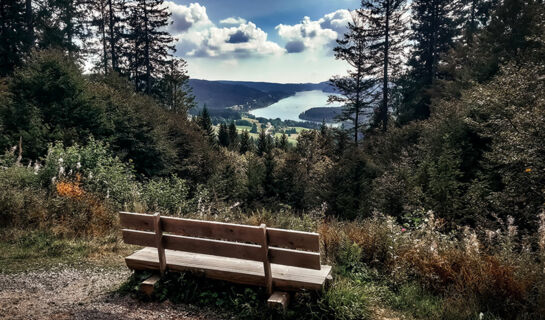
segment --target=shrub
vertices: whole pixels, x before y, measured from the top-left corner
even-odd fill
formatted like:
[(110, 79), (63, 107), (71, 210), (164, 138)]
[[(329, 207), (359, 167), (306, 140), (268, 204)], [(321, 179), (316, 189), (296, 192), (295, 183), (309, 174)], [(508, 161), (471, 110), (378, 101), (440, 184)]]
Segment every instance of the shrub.
[(345, 320), (366, 319), (370, 318), (369, 301), (365, 287), (348, 280), (341, 280), (333, 283), (330, 289), (325, 291), (324, 295), (320, 303), (325, 312), (329, 313), (331, 318)]
[(39, 175), (44, 186), (48, 186), (52, 184), (78, 181), (80, 181), (83, 189), (105, 198), (117, 208), (125, 208), (132, 205), (136, 198), (139, 185), (130, 166), (123, 163), (116, 157), (113, 156), (105, 143), (95, 140), (91, 138), (85, 146), (74, 145), (66, 148), (62, 143), (58, 143), (51, 145), (43, 168), (39, 171)]
[(159, 178), (150, 180), (146, 183), (143, 184), (140, 198), (145, 204), (148, 211), (153, 212), (160, 212), (166, 214), (180, 215), (189, 211), (190, 205), (188, 200), (189, 188), (185, 180), (181, 179), (176, 176), (172, 176), (169, 178)]

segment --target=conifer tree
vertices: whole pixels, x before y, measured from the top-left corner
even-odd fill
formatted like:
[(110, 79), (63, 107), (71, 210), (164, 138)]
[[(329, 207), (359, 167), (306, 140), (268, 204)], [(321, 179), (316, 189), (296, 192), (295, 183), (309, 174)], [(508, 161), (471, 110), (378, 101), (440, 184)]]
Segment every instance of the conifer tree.
[(287, 136), (285, 133), (282, 133), (277, 144), (277, 148), (282, 149), (280, 150), (286, 151), (288, 150), (289, 144)]
[(265, 129), (262, 128), (259, 135), (257, 143), (257, 152), (259, 156), (262, 156), (267, 153), (274, 147), (274, 143), (270, 135), (266, 134)]
[(125, 18), (127, 11), (126, 0), (96, 0), (89, 3), (91, 14), (92, 12), (91, 25), (95, 27), (94, 37), (98, 48), (97, 52), (100, 57), (96, 67), (104, 69), (104, 74), (112, 70), (119, 73), (121, 71), (119, 58), (123, 52), (123, 42), (125, 23)]
[(11, 1), (0, 1), (0, 77), (10, 75), (16, 66), (20, 65), (25, 54), (29, 41), (25, 16), (25, 4), (20, 0), (13, 0)]
[(245, 154), (247, 152), (252, 150), (252, 147), (253, 141), (251, 141), (249, 134), (247, 130), (244, 130), (240, 135), (240, 144), (239, 151), (241, 154)]
[(431, 86), (439, 76), (439, 66), (443, 59), (443, 55), (454, 46), (454, 42), (460, 33), (462, 22), (463, 2), (456, 0), (414, 0), (413, 5), (413, 19), (411, 40), (414, 44), (411, 57), (409, 61), (410, 70), (404, 90), (403, 105), (399, 111), (399, 121), (403, 123), (415, 119), (424, 119), (429, 118), (431, 98)]
[(334, 48), (335, 55), (336, 59), (342, 60), (348, 63), (352, 69), (348, 71), (348, 76), (336, 76), (330, 79), (330, 83), (341, 95), (330, 95), (328, 101), (331, 102), (339, 102), (343, 104), (343, 111), (338, 120), (343, 121), (349, 120), (352, 122), (354, 134), (354, 144), (358, 142), (359, 130), (363, 115), (371, 109), (374, 101), (372, 92), (375, 80), (369, 76), (374, 68), (370, 60), (369, 51), (369, 45), (362, 15), (353, 15), (353, 21), (348, 24), (348, 31), (342, 39), (337, 40), (338, 46)]
[(229, 126), (228, 129), (228, 134), (230, 143), (230, 147), (234, 150), (237, 146), (239, 138), (238, 135), (237, 128), (234, 122), (232, 121)]
[(197, 122), (198, 124), (204, 132), (210, 144), (213, 145), (215, 144), (215, 134), (210, 117), (209, 113), (207, 109), (206, 104), (203, 108), (202, 112), (200, 114), (197, 118)]
[(154, 81), (159, 78), (166, 72), (170, 59), (170, 55), (175, 49), (173, 43), (174, 39), (165, 29), (169, 23), (170, 13), (165, 5), (163, 0), (134, 0), (129, 7), (129, 14), (128, 23), (129, 31), (127, 37), (129, 44), (126, 54), (128, 59), (130, 76), (134, 83), (137, 90), (151, 94)]
[(403, 65), (403, 51), (406, 46), (407, 35), (408, 31), (407, 27), (408, 23), (407, 18), (407, 4), (406, 0), (362, 0), (362, 10), (357, 11), (368, 25), (367, 30), (367, 36), (369, 43), (369, 55), (375, 57), (371, 73), (374, 77), (381, 82), (382, 92), (382, 98), (380, 104), (375, 113), (375, 125), (382, 127), (383, 131), (387, 129), (389, 108), (391, 107), (390, 98), (391, 93), (390, 87), (400, 72), (399, 68)]
[(155, 94), (166, 109), (178, 114), (186, 115), (189, 110), (195, 107), (195, 98), (192, 93), (192, 89), (189, 83), (189, 77), (187, 73), (187, 62), (180, 58), (172, 58), (169, 62), (167, 70), (159, 82)]
[(61, 49), (65, 52), (72, 58), (81, 58), (81, 55), (86, 53), (87, 49), (86, 45), (91, 35), (89, 31), (87, 18), (90, 13), (90, 9), (85, 0), (44, 0), (36, 13), (36, 31), (39, 32), (37, 45), (41, 48), (52, 48)]
[(230, 144), (229, 134), (227, 126), (225, 123), (221, 123), (219, 127), (218, 136), (218, 141), (220, 146), (228, 148)]
[(500, 0), (461, 0), (463, 5), (462, 15), (463, 21), (463, 41), (465, 45), (472, 44), (474, 35), (490, 22), (491, 14), (498, 4), (499, 4)]

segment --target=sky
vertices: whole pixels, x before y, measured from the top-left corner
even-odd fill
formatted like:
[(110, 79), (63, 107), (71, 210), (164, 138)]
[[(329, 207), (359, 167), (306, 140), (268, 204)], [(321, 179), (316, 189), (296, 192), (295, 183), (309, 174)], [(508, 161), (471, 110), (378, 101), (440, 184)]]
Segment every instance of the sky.
[(331, 76), (345, 73), (348, 65), (335, 59), (332, 51), (336, 39), (342, 36), (350, 19), (350, 11), (359, 6), (360, 0), (201, 0), (196, 2), (177, 0), (165, 1), (172, 13), (170, 31), (177, 39), (175, 55), (187, 60), (190, 77), (199, 79), (279, 82), (284, 83), (320, 82), (328, 80)]

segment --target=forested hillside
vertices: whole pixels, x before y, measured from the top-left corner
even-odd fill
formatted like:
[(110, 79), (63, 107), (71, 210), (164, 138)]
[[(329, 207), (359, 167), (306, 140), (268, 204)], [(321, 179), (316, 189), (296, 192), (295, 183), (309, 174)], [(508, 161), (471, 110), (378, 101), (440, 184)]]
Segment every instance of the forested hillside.
[[(297, 131), (297, 143), (289, 143), (287, 134), (270, 135), (265, 123), (254, 140), (246, 130), (238, 130), (234, 122), (214, 127), (208, 109), (190, 118), (197, 94), (201, 103), (222, 100), (221, 108), (239, 103), (239, 95), (266, 104), (286, 96), (270, 84), (206, 83), (208, 94), (201, 92), (205, 80), (188, 80), (186, 61), (173, 55), (172, 36), (165, 30), (170, 13), (160, 0), (40, 1), (1, 1), (0, 6), (0, 151), (0, 259), (2, 268), (43, 255), (64, 255), (77, 259), (120, 251), (117, 212), (121, 210), (190, 217), (320, 232), (324, 260), (334, 266), (334, 281), (326, 291), (296, 295), (290, 312), (273, 316), (296, 319), (358, 319), (402, 316), (413, 319), (541, 319), (545, 311), (545, 34), (545, 6), (542, 0), (364, 0), (333, 52), (336, 58), (349, 64), (348, 73), (332, 77), (330, 82), (338, 94), (329, 99), (344, 104), (339, 120), (352, 123), (349, 129), (322, 126), (320, 130)], [(170, 275), (158, 299), (213, 307), (241, 318), (257, 319), (271, 314), (260, 301), (261, 289), (239, 291)], [(85, 241), (85, 255), (72, 248), (77, 241)], [(92, 72), (82, 71), (91, 59)]]

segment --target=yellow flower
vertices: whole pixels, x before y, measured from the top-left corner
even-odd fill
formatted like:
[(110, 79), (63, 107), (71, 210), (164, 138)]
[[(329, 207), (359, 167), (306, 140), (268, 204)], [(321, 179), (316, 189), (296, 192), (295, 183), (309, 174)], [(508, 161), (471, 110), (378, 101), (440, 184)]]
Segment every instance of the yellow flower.
[(531, 172), (533, 170), (530, 168), (526, 168), (525, 171), (527, 173)]

